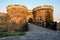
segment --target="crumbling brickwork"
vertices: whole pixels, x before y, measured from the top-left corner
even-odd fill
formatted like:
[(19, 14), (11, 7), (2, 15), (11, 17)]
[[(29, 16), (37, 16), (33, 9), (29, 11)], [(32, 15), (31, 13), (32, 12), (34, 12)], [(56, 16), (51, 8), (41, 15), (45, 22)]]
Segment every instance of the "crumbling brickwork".
[(50, 17), (50, 20), (53, 21), (53, 7), (51, 6), (46, 5), (44, 6), (39, 6), (33, 9), (33, 10), (34, 22), (39, 22), (41, 18), (41, 20), (45, 23), (43, 24), (47, 23), (45, 22), (47, 17), (47, 12), (49, 11), (51, 19)]
[(9, 5), (7, 8), (8, 15), (10, 15), (11, 19), (12, 20), (16, 22), (17, 23), (21, 20), (22, 20), (26, 21), (27, 11), (27, 7), (26, 7), (22, 5), (18, 5), (14, 4), (16, 5)]

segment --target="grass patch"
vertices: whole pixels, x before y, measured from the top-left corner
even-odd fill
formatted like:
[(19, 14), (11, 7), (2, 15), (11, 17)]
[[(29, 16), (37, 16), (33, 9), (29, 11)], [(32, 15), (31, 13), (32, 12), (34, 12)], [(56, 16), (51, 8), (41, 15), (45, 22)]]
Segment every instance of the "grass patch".
[(60, 29), (57, 29), (57, 31), (60, 31)]
[(4, 37), (13, 36), (20, 36), (25, 35), (25, 32), (0, 32), (0, 37)]

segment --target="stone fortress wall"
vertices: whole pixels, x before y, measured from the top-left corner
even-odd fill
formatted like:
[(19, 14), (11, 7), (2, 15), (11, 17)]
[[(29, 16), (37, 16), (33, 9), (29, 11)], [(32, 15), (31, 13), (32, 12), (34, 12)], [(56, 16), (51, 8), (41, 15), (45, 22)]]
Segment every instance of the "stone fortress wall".
[(26, 7), (22, 5), (18, 5), (14, 4), (16, 5), (10, 5), (7, 7), (7, 11), (8, 13), (6, 14), (10, 15), (11, 19), (12, 20), (16, 22), (17, 23), (21, 20), (22, 20), (26, 21), (27, 13), (27, 7)]
[(6, 28), (7, 28), (8, 24), (10, 20), (10, 17), (5, 13), (1, 13), (0, 11), (0, 31), (1, 31)]
[(47, 17), (47, 13), (49, 10), (50, 16), (51, 18), (49, 19), (53, 21), (53, 7), (48, 5), (43, 5), (45, 6), (39, 6), (33, 9), (34, 20), (35, 22), (39, 22), (41, 18), (41, 21), (42, 19), (45, 25), (47, 23), (45, 22)]
[[(28, 21), (31, 18), (33, 19), (33, 22), (39, 22), (40, 21), (40, 18), (44, 23), (45, 25), (46, 17), (47, 17), (47, 11), (49, 11), (51, 18), (50, 18), (53, 21), (53, 7), (52, 6), (46, 5), (45, 6), (38, 6), (38, 7), (36, 7), (33, 10), (28, 10), (26, 6), (23, 6), (23, 5), (17, 5), (16, 3), (15, 5), (9, 5), (7, 6), (7, 13), (0, 13), (0, 25), (2, 27), (3, 25), (8, 26), (9, 25), (10, 29), (11, 30), (11, 27), (15, 27), (16, 28), (17, 27), (17, 30), (19, 28), (20, 25), (19, 22), (23, 21), (28, 22)], [(10, 22), (12, 21), (16, 23), (16, 25)], [(19, 24), (18, 26), (16, 26), (17, 24)], [(10, 26), (12, 26), (10, 27)], [(10, 24), (9, 24), (10, 23)], [(1, 25), (2, 24), (2, 25)], [(7, 25), (8, 24), (8, 25)], [(15, 26), (14, 25), (15, 25)], [(15, 26), (16, 26), (16, 27)], [(1, 28), (0, 29), (1, 29)]]
[[(27, 7), (22, 5), (17, 5), (15, 4), (15, 5), (10, 5), (7, 7), (7, 11), (8, 13), (7, 14), (10, 15), (11, 18), (11, 20), (15, 21), (17, 23), (19, 22), (19, 20), (25, 20), (27, 23), (29, 18), (31, 18), (36, 21), (35, 22), (39, 22), (40, 19), (42, 19), (45, 22), (46, 21), (47, 11), (49, 11), (50, 12), (51, 19), (53, 21), (53, 7), (52, 6), (44, 5), (44, 6), (38, 6), (38, 7), (36, 7), (33, 10), (27, 10)], [(33, 15), (33, 12), (35, 12)], [(35, 16), (35, 19), (34, 19)], [(35, 14), (35, 15), (34, 15)]]
[(32, 18), (33, 20), (33, 16), (32, 12), (34, 11), (30, 10), (27, 10), (27, 23), (29, 19)]

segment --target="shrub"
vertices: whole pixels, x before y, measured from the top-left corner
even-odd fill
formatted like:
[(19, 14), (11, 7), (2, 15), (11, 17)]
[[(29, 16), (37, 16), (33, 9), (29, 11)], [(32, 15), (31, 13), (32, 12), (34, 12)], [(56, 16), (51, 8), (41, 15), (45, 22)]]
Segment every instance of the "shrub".
[(18, 32), (20, 31), (21, 32), (27, 31), (28, 27), (28, 23), (24, 22), (26, 21), (21, 20), (18, 25), (18, 29), (14, 30)]
[(57, 28), (57, 22), (53, 22), (51, 23), (47, 23), (46, 27), (53, 30), (57, 30), (56, 26)]
[(7, 32), (0, 32), (0, 37), (5, 37), (9, 35), (9, 33)]
[(8, 22), (6, 27), (4, 26), (5, 27), (0, 27), (1, 29), (0, 28), (1, 32), (22, 32), (23, 30), (23, 32), (28, 30), (28, 22), (27, 24), (24, 20), (20, 20), (18, 24), (17, 25), (14, 21)]
[(0, 32), (7, 32), (7, 27), (0, 27)]

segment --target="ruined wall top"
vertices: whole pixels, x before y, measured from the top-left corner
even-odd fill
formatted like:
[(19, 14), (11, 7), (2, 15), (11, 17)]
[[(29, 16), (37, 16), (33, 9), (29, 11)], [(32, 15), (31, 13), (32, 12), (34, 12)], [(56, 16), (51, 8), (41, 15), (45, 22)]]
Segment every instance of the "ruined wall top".
[(32, 12), (32, 10), (27, 10), (27, 12)]
[(32, 10), (27, 10), (27, 15), (32, 15)]
[(41, 7), (44, 8), (48, 8), (53, 9), (53, 6), (49, 5), (45, 5)]
[(53, 6), (49, 5), (46, 5), (42, 6), (38, 6), (32, 10), (35, 11), (42, 9), (40, 10), (49, 9), (53, 10), (55, 8)]
[(22, 5), (15, 4), (13, 5), (9, 5), (8, 4), (7, 9), (14, 8), (18, 8), (27, 9), (27, 7)]
[(7, 14), (5, 13), (0, 12), (0, 17), (3, 16), (7, 16)]

